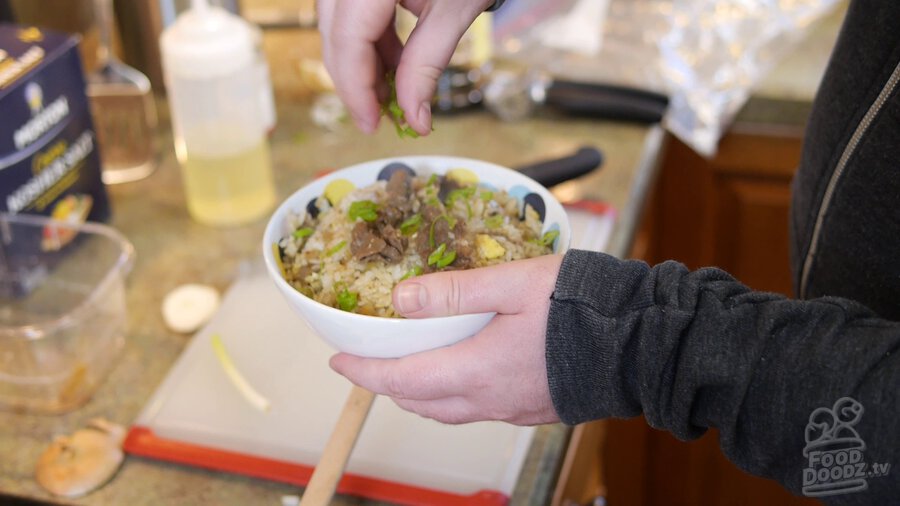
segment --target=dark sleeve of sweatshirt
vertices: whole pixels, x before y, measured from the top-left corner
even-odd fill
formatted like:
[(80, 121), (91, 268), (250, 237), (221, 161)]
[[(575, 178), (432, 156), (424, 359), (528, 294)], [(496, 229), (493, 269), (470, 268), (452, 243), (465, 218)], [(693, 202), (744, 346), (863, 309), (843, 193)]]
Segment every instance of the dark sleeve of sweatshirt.
[(900, 504), (900, 323), (880, 319), (862, 305), (837, 297), (798, 302), (775, 294), (752, 291), (721, 270), (711, 268), (691, 271), (676, 261), (651, 267), (640, 261), (624, 261), (601, 253), (573, 250), (565, 255), (552, 299), (548, 323), (546, 352), (549, 383), (555, 409), (566, 425), (610, 417), (631, 417), (642, 413), (651, 426), (669, 431), (682, 440), (697, 438), (708, 428), (718, 428), (723, 454), (748, 473), (775, 479), (797, 495), (803, 491), (805, 468), (819, 473), (822, 464), (803, 454), (808, 438), (815, 442), (826, 426), (806, 428), (816, 408), (830, 409), (842, 398), (854, 399), (864, 412), (851, 428), (863, 444), (862, 462), (890, 466), (886, 475), (865, 479), (867, 489), (823, 498), (836, 504)]

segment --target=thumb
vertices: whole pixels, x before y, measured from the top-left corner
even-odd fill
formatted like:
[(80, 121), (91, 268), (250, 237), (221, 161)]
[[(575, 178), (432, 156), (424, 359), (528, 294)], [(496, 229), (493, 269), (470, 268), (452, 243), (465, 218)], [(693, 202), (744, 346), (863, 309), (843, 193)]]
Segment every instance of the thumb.
[(421, 11), (415, 28), (411, 33), (403, 50), (395, 75), (399, 106), (403, 109), (407, 123), (420, 134), (427, 135), (431, 130), (431, 103), (437, 87), (437, 81), (448, 64), (455, 49), (468, 27), (483, 10), (483, 1), (469, 2), (449, 2), (445, 1), (432, 3)]
[(400, 283), (393, 290), (393, 303), (396, 310), (405, 317), (412, 318), (435, 317), (487, 312), (496, 312), (502, 314), (516, 314), (535, 301), (548, 299), (554, 288), (562, 257), (558, 255), (547, 255), (541, 257), (511, 262), (483, 268), (435, 273), (413, 278)]

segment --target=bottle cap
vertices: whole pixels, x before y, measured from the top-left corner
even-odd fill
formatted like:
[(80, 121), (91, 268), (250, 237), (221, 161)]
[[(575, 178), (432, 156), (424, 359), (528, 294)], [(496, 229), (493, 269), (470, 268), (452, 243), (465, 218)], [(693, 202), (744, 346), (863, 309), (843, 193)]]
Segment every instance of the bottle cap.
[(255, 57), (256, 35), (252, 26), (241, 18), (220, 7), (208, 5), (204, 2), (195, 2), (191, 8), (179, 16), (173, 24), (162, 33), (160, 41), (164, 68), (170, 75), (191, 79), (206, 79), (231, 74), (251, 64)]

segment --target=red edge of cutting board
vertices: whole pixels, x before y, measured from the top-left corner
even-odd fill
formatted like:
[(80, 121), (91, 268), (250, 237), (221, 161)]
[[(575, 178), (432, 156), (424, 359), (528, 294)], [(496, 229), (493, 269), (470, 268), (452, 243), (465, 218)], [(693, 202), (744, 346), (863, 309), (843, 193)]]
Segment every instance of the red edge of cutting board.
[[(314, 467), (289, 462), (216, 449), (159, 437), (150, 429), (142, 426), (132, 426), (123, 444), (125, 452), (130, 454), (215, 470), (239, 474), (302, 486), (308, 483)], [(413, 506), (423, 504), (438, 506), (505, 506), (509, 499), (505, 494), (490, 490), (482, 490), (468, 496), (414, 486), (352, 474), (344, 474), (337, 487), (338, 493)]]

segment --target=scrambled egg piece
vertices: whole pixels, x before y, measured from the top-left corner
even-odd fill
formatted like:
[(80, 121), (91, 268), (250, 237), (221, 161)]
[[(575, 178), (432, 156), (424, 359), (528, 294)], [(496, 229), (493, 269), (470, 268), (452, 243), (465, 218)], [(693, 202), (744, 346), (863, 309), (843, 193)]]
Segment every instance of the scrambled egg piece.
[(504, 247), (497, 241), (488, 235), (484, 234), (476, 234), (476, 246), (479, 253), (482, 257), (488, 260), (498, 258), (504, 255), (506, 251)]
[(478, 176), (471, 170), (463, 168), (454, 168), (448, 170), (445, 175), (448, 179), (454, 180), (462, 186), (474, 185), (478, 183)]
[(326, 198), (331, 204), (333, 206), (337, 206), (346, 195), (355, 189), (355, 185), (351, 182), (345, 179), (337, 179), (330, 182), (325, 188), (323, 193)]

